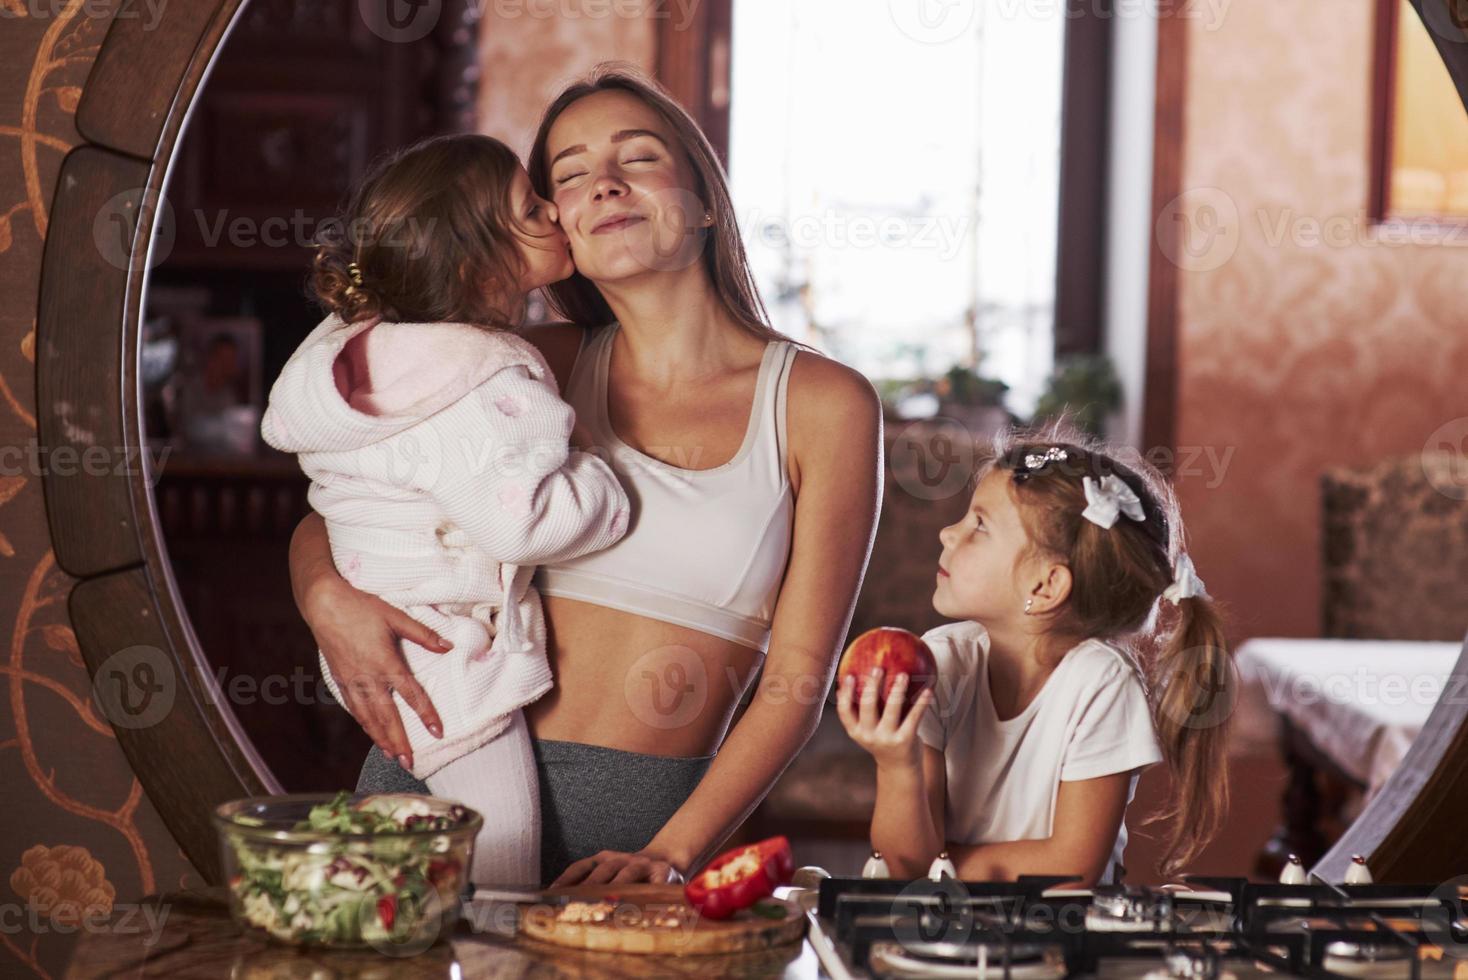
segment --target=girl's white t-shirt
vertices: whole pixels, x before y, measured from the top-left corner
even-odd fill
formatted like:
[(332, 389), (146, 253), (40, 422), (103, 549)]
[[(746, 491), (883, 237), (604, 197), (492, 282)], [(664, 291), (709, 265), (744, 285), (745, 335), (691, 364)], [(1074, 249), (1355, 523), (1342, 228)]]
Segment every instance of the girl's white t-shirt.
[[(944, 752), (946, 776), (945, 839), (966, 844), (1047, 838), (1052, 835), (1055, 804), (1060, 781), (1081, 780), (1145, 767), (1163, 761), (1141, 678), (1134, 661), (1117, 646), (1091, 638), (1070, 649), (1026, 708), (1013, 719), (999, 720), (989, 690), (987, 663), (990, 636), (980, 623), (966, 621), (939, 626), (924, 635), (938, 666), (937, 697), (918, 724), (921, 741)], [(1128, 836), (1124, 818), (1100, 884), (1115, 883), (1115, 865), (1121, 861)], [(1134, 797), (1139, 774), (1129, 779), (1127, 803)]]

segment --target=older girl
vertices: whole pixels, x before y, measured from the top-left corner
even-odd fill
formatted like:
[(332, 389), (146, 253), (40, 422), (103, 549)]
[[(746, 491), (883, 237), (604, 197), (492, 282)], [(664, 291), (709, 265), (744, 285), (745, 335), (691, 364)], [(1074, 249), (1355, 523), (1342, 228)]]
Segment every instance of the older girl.
[(1020, 874), (1074, 874), (1083, 886), (1113, 882), (1128, 839), (1124, 816), (1143, 768), (1165, 761), (1173, 778), (1171, 802), (1159, 818), (1173, 818), (1161, 871), (1169, 876), (1197, 854), (1219, 827), (1228, 802), (1224, 750), (1233, 667), (1214, 604), (1192, 569), (1174, 496), (1161, 475), (1135, 452), (1109, 448), (1060, 426), (1034, 434), (1001, 432), (993, 455), (979, 469), (969, 512), (942, 531), (933, 602), (936, 611), (957, 621), (924, 634), (938, 661), (939, 681), (900, 719), (909, 678), (899, 674), (883, 712), (876, 709), (878, 684), (866, 684), (858, 706), (851, 676), (837, 695), (843, 727), (878, 761), (877, 801), (870, 837), (894, 876), (919, 877), (946, 850), (962, 879), (1012, 879)]

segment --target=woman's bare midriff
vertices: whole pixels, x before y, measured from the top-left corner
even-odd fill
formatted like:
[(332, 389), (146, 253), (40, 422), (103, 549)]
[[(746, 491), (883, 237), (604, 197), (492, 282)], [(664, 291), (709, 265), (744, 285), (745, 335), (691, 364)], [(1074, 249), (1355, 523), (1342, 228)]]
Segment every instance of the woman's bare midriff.
[[(548, 652), (558, 684), (525, 711), (532, 733), (538, 739), (578, 742), (661, 756), (690, 757), (712, 755), (722, 742), (740, 699), (764, 657), (755, 649), (681, 626), (582, 601), (541, 594), (548, 630)], [(562, 686), (558, 679), (568, 672), (577, 679), (572, 686)]]
[[(557, 682), (550, 692), (524, 710), (534, 738), (577, 742), (654, 755), (688, 757), (712, 755), (722, 743), (741, 698), (757, 672), (765, 654), (747, 646), (692, 629), (597, 604), (541, 594), (548, 635), (548, 654)], [(695, 458), (712, 468), (734, 457), (751, 422), (755, 389), (766, 342), (745, 339), (741, 368), (720, 381), (706, 380), (688, 400), (648, 391), (639, 380), (611, 372), (608, 406), (612, 428), (625, 444), (673, 466)], [(799, 477), (792, 465), (791, 486), (798, 495)], [(568, 363), (558, 377), (564, 387), (572, 366)], [(573, 684), (561, 685), (563, 675), (575, 678)]]

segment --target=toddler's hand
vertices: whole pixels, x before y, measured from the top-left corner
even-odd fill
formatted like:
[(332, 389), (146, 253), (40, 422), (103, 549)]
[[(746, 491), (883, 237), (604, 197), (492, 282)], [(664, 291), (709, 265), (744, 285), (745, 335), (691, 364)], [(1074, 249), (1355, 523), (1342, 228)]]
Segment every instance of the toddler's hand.
[(837, 701), (838, 717), (849, 736), (873, 756), (880, 768), (921, 766), (922, 742), (917, 736), (918, 723), (934, 697), (931, 689), (924, 689), (905, 718), (900, 718), (909, 680), (906, 673), (896, 675), (893, 688), (878, 718), (877, 697), (882, 685), (882, 667), (874, 669), (863, 688), (859, 706), (854, 704), (855, 676), (846, 676), (840, 685)]

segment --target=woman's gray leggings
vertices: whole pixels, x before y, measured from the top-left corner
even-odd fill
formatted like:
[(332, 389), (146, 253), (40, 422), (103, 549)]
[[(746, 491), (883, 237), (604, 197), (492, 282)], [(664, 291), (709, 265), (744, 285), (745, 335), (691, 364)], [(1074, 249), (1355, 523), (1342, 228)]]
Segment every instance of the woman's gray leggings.
[[(538, 770), (542, 822), (540, 867), (542, 885), (549, 885), (570, 863), (603, 850), (634, 852), (646, 846), (698, 785), (714, 757), (672, 757), (649, 755), (581, 743), (531, 739)], [(373, 746), (362, 767), (357, 786), (359, 792), (408, 792), (430, 794), (425, 784)]]

